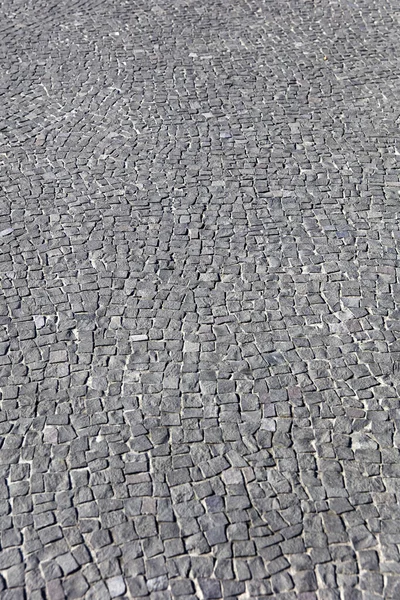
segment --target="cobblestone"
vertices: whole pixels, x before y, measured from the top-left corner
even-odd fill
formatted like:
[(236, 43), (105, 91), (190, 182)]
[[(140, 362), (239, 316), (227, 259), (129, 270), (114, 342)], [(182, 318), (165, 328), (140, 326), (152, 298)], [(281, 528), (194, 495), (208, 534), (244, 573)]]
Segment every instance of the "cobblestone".
[(4, 1), (0, 10), (0, 187), (0, 591), (2, 599), (190, 599), (363, 600), (399, 598), (400, 389), (399, 228), (400, 181), (398, 131), (400, 72), (396, 54), (400, 12), (395, 0), (268, 0), (175, 0)]

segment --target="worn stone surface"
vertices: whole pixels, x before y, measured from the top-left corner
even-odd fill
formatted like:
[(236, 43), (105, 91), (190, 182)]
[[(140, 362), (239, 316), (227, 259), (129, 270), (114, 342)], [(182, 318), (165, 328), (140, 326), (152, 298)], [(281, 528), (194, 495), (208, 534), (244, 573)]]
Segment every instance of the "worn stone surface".
[(3, 1), (0, 22), (0, 273), (2, 282), (0, 304), (0, 589), (2, 598), (186, 599), (399, 599), (400, 390), (399, 229), (400, 185), (398, 133), (400, 101), (398, 50), (400, 5), (393, 0), (257, 0), (59, 0)]

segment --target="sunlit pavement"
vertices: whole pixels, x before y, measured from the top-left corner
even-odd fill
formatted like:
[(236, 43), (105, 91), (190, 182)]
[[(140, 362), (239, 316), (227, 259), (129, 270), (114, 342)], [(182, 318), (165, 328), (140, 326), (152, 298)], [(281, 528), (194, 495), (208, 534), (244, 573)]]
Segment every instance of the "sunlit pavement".
[(0, 22), (0, 270), (3, 288), (0, 303), (0, 540), (1, 600), (140, 599), (378, 600), (400, 598), (399, 544), (400, 443), (399, 178), (399, 3), (392, 0), (124, 1), (4, 0)]

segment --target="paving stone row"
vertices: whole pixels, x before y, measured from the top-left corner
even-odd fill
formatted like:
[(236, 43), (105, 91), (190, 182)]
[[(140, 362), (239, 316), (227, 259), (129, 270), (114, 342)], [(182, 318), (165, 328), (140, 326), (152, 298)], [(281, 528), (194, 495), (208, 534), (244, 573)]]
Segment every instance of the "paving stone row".
[(400, 8), (396, 0), (235, 0), (49, 0), (5, 0), (2, 5), (0, 59), (0, 184), (0, 390), (0, 592), (2, 600), (123, 599), (180, 599), (372, 600), (400, 598), (400, 460), (399, 224), (400, 182), (398, 134), (400, 78), (397, 57)]

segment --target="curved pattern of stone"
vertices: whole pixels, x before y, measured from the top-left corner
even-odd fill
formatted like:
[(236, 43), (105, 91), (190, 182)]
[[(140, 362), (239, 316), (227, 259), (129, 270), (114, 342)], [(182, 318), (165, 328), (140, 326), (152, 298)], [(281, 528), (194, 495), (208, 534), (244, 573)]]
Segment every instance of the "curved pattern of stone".
[(400, 4), (391, 0), (3, 0), (0, 24), (0, 270), (2, 285), (0, 301), (0, 565), (1, 600), (140, 599), (378, 600), (400, 598), (400, 460), (399, 159), (400, 69), (398, 60)]

